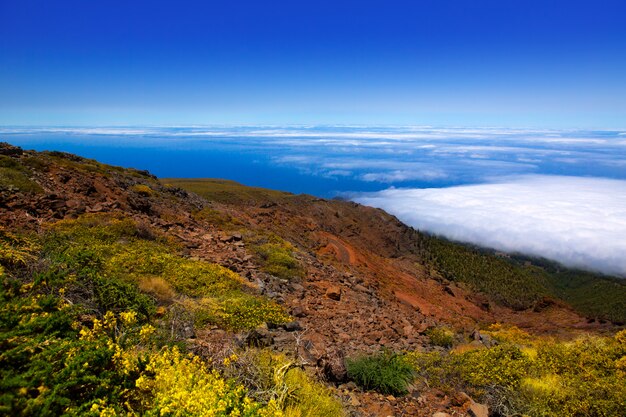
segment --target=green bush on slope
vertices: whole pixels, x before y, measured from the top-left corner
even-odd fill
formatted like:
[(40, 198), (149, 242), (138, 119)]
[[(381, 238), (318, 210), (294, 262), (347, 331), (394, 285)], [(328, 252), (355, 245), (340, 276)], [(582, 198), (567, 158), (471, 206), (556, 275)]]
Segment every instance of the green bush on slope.
[(514, 337), (508, 340), (524, 340), (524, 345), (507, 342), (491, 348), (456, 352), (410, 353), (407, 357), (419, 376), (418, 380), (448, 391), (463, 390), (479, 401), (487, 403), (494, 411), (503, 415), (521, 414), (552, 417), (595, 416), (611, 416), (626, 415), (626, 330), (613, 337), (586, 337), (570, 342), (564, 342)]
[[(288, 318), (279, 306), (256, 294), (233, 272), (215, 265), (185, 259), (176, 255), (176, 246), (163, 237), (146, 234), (130, 219), (106, 215), (91, 215), (75, 220), (59, 222), (44, 235), (41, 246), (32, 241), (6, 232), (3, 239), (8, 243), (0, 264), (0, 414), (16, 416), (127, 416), (136, 415), (157, 416), (320, 417), (343, 415), (341, 404), (325, 388), (298, 369), (290, 369), (276, 385), (273, 395), (254, 399), (242, 382), (252, 388), (261, 384), (261, 378), (234, 379), (211, 367), (199, 357), (183, 353), (176, 347), (186, 345), (160, 327), (169, 314), (154, 316), (156, 301), (137, 286), (138, 279), (148, 276), (154, 289), (154, 282), (167, 283), (171, 292), (161, 291), (176, 300), (164, 298), (165, 307), (175, 309), (210, 307), (202, 310), (227, 328), (250, 328), (265, 320), (279, 322)], [(281, 356), (269, 367), (271, 376), (286, 359)]]
[(364, 389), (377, 391), (384, 394), (402, 395), (406, 394), (408, 385), (413, 378), (413, 370), (403, 357), (389, 352), (381, 352), (381, 353), (369, 356), (363, 356), (347, 359), (346, 364), (349, 377), (358, 385)]
[(196, 325), (216, 324), (234, 330), (251, 329), (265, 322), (278, 324), (288, 321), (289, 317), (280, 306), (268, 299), (255, 295), (252, 287), (236, 273), (218, 265), (184, 258), (176, 254), (178, 248), (166, 238), (149, 235), (150, 239), (141, 238), (143, 231), (129, 219), (100, 215), (88, 215), (75, 220), (57, 222), (51, 229), (44, 242), (44, 255), (51, 264), (50, 268), (60, 273), (64, 281), (68, 281), (68, 291), (85, 303), (91, 303), (101, 311), (131, 308), (147, 317), (155, 311), (155, 300), (138, 290), (149, 280), (160, 279), (171, 288), (172, 299), (159, 301), (167, 305), (175, 304), (184, 307), (196, 318)]

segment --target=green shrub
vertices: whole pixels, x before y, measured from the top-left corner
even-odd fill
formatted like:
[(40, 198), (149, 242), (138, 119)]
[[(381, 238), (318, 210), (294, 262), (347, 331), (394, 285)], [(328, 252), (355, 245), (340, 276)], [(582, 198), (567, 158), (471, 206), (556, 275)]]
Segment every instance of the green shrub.
[(402, 356), (387, 352), (383, 352), (378, 354), (370, 356), (364, 356), (348, 359), (346, 365), (349, 377), (358, 385), (364, 389), (377, 391), (384, 394), (402, 395), (406, 394), (408, 385), (414, 377), (414, 371), (410, 364), (406, 362)]
[(30, 179), (30, 174), (28, 170), (15, 159), (4, 155), (0, 155), (0, 190), (19, 191), (26, 192), (39, 193), (43, 191), (41, 187), (34, 181)]
[(454, 343), (455, 339), (455, 335), (453, 331), (446, 327), (433, 327), (428, 329), (426, 333), (430, 340), (432, 344), (443, 347), (448, 348), (452, 347)]
[[(58, 285), (66, 285), (69, 294), (100, 311), (111, 311), (134, 310), (146, 318), (155, 312), (154, 286), (148, 283), (159, 283), (160, 295), (168, 294), (160, 300), (163, 304), (176, 304), (190, 310), (184, 316), (190, 315), (197, 326), (213, 324), (233, 330), (251, 329), (265, 322), (279, 324), (290, 319), (282, 307), (270, 300), (255, 294), (255, 289), (238, 274), (219, 265), (185, 258), (177, 254), (177, 246), (164, 239), (142, 230), (131, 220), (107, 215), (88, 215), (75, 220), (57, 222), (45, 239), (45, 255), (51, 262), (51, 269), (66, 273), (53, 276)], [(150, 296), (141, 292), (141, 288), (154, 295)], [(51, 282), (51, 274), (45, 280)]]
[(203, 209), (196, 212), (192, 213), (193, 218), (199, 221), (205, 221), (212, 224), (220, 226), (220, 228), (228, 230), (235, 229), (243, 224), (237, 219), (225, 212), (208, 207), (203, 208)]
[(261, 269), (268, 274), (285, 279), (289, 279), (302, 276), (303, 272), (298, 261), (293, 257), (293, 246), (281, 239), (277, 242), (269, 242), (255, 247), (255, 251), (259, 257), (262, 266)]
[(223, 361), (225, 375), (245, 381), (251, 395), (265, 402), (273, 401), (283, 413), (284, 417), (342, 417), (346, 415), (339, 400), (333, 394), (331, 390), (300, 368), (297, 363), (282, 354), (266, 349), (261, 350), (250, 349), (227, 357)]
[(137, 184), (133, 186), (132, 185), (131, 190), (143, 196), (149, 197), (154, 195), (155, 191), (147, 185), (143, 184)]
[(626, 415), (626, 373), (619, 367), (626, 353), (626, 333), (622, 332), (614, 337), (585, 337), (572, 342), (562, 342), (550, 340), (530, 340), (524, 337), (528, 347), (506, 343), (487, 349), (447, 353), (412, 353), (407, 355), (407, 359), (415, 369), (421, 380), (430, 386), (449, 391), (463, 390), (478, 400), (487, 403), (497, 413), (504, 415), (522, 414), (554, 417), (561, 416), (609, 416)]

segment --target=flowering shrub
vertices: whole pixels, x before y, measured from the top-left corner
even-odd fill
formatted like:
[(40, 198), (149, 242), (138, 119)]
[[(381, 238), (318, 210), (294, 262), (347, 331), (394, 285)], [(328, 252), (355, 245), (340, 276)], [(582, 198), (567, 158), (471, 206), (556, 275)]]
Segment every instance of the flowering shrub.
[(132, 185), (131, 190), (141, 195), (146, 196), (151, 196), (155, 194), (155, 191), (147, 185), (143, 184), (137, 184), (133, 186)]
[(195, 416), (235, 416), (248, 417), (257, 416), (261, 417), (282, 416), (275, 402), (271, 401), (265, 407), (247, 397), (245, 387), (223, 379), (217, 371), (209, 371), (201, 360), (196, 356), (182, 355), (176, 347), (155, 353), (150, 356), (145, 372), (137, 379), (136, 384), (137, 388), (145, 393), (147, 399), (145, 416), (166, 416), (170, 417)]
[(78, 293), (78, 289), (92, 288), (93, 296), (90, 301), (102, 312), (110, 310), (119, 311), (130, 308), (141, 314), (144, 319), (155, 313), (155, 300), (163, 305), (175, 306), (179, 310), (183, 306), (196, 326), (215, 324), (231, 330), (251, 329), (265, 322), (278, 324), (288, 321), (289, 317), (279, 305), (268, 299), (255, 295), (253, 286), (236, 273), (219, 265), (185, 258), (178, 255), (176, 245), (149, 232), (151, 239), (145, 239), (135, 223), (128, 219), (106, 215), (88, 215), (75, 220), (67, 220), (56, 223), (46, 239), (45, 252), (58, 270), (63, 271), (61, 279), (66, 284), (68, 280), (68, 274), (76, 278), (73, 294)]
[(85, 317), (80, 308), (63, 301), (63, 291), (58, 295), (42, 295), (36, 286), (5, 280), (0, 292), (0, 344), (2, 351), (0, 358), (1, 379), (0, 384), (0, 414), (28, 416), (84, 415), (99, 416), (238, 416), (258, 417), (282, 416), (273, 402), (263, 405), (248, 397), (243, 387), (220, 376), (215, 370), (211, 370), (197, 357), (183, 354), (176, 348), (159, 349), (153, 336), (156, 330), (151, 324), (141, 324), (138, 313), (132, 310), (119, 313), (108, 312), (100, 318), (92, 317), (89, 325), (80, 324)]
[(252, 349), (233, 354), (225, 358), (222, 363), (224, 374), (245, 381), (252, 395), (264, 401), (273, 404), (284, 413), (284, 417), (343, 417), (345, 413), (340, 402), (327, 387), (317, 382), (302, 369), (298, 365), (295, 361), (288, 358), (284, 355), (266, 349), (262, 350)]
[(495, 411), (504, 415), (519, 413), (530, 415), (553, 416), (609, 416), (626, 415), (626, 374), (622, 367), (626, 360), (626, 330), (612, 337), (586, 337), (570, 342), (534, 339), (518, 329), (501, 329), (497, 326), (492, 329), (495, 338), (500, 331), (501, 340), (525, 340), (526, 346), (509, 342), (487, 349), (446, 353), (411, 353), (406, 356), (423, 380), (429, 384), (446, 390), (463, 390), (478, 399), (489, 403)]
[(21, 266), (26, 265), (27, 262), (35, 259), (34, 254), (39, 248), (38, 244), (32, 239), (12, 233), (4, 228), (0, 226), (0, 266), (4, 264), (6, 266)]

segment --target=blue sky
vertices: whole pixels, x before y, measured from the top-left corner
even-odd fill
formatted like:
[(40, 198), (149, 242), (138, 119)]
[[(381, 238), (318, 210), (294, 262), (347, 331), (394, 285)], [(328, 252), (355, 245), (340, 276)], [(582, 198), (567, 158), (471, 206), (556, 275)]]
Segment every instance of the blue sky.
[(64, 1), (0, 0), (0, 125), (119, 125), (316, 123), (405, 124), (625, 128), (626, 121), (626, 4), (622, 1), (447, 1), (234, 1)]

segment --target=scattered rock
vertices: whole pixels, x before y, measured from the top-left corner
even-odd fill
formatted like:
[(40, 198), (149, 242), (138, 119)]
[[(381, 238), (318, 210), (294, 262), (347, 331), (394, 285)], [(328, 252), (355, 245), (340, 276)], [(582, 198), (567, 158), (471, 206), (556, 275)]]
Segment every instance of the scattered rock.
[(286, 331), (290, 332), (302, 330), (302, 328), (299, 322), (297, 321), (292, 321), (287, 323), (286, 323), (282, 326)]
[(306, 312), (304, 310), (301, 306), (297, 306), (293, 308), (291, 313), (293, 317), (301, 318), (306, 316)]
[(472, 402), (468, 409), (468, 414), (472, 417), (489, 417), (489, 410), (487, 406), (485, 405), (474, 402)]
[(242, 344), (249, 346), (258, 347), (266, 347), (271, 346), (274, 342), (273, 337), (267, 326), (260, 326), (255, 329), (249, 332), (243, 337)]
[(445, 292), (454, 297), (457, 297), (458, 295), (458, 290), (449, 285), (446, 285), (444, 288), (444, 292)]
[(331, 299), (336, 301), (340, 301), (342, 293), (341, 288), (338, 286), (334, 285), (329, 287), (326, 291), (326, 296)]

